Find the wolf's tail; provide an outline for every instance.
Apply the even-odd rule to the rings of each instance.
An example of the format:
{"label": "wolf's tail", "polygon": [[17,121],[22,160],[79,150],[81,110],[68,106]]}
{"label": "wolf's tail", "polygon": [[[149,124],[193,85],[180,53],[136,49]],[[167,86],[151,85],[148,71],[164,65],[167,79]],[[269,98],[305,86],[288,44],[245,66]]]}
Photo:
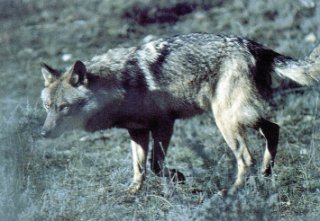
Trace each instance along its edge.
{"label": "wolf's tail", "polygon": [[297,60],[287,57],[280,55],[274,58],[274,69],[277,74],[281,77],[285,77],[290,79],[302,85],[312,85],[320,82],[320,45],[318,45],[312,52],[308,58],[301,60]]}

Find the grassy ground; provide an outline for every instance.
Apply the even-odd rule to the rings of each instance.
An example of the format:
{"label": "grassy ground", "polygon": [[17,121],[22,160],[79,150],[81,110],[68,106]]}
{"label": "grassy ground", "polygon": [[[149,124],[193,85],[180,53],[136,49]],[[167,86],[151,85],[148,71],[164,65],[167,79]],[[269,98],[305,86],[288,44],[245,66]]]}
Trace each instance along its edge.
{"label": "grassy ground", "polygon": [[[139,43],[147,35],[160,36],[194,32],[231,33],[250,38],[293,57],[304,57],[319,41],[320,5],[314,5],[312,0],[272,0],[267,3],[253,0],[201,1],[171,1],[119,0],[89,1],[1,0],[0,5],[0,62],[1,66],[0,83],[1,138],[0,149],[0,220],[285,220],[318,220],[320,207],[320,140],[319,87],[280,90],[276,92],[272,102],[277,105],[270,108],[270,118],[281,126],[280,144],[273,178],[264,181],[254,170],[244,189],[233,197],[225,199],[217,195],[218,189],[231,185],[235,175],[235,160],[219,133],[210,115],[204,115],[188,120],[177,122],[167,160],[168,166],[178,168],[187,176],[185,185],[173,185],[168,180],[156,177],[150,171],[142,191],[136,196],[127,196],[125,191],[130,182],[132,172],[129,139],[126,131],[114,129],[99,133],[90,134],[80,131],[70,132],[54,140],[43,140],[37,135],[45,117],[39,101],[39,93],[43,83],[39,68],[41,60],[62,68],[77,59],[86,60],[113,47],[124,47]],[[250,137],[250,147],[256,159],[261,160],[264,147],[263,139],[253,131]],[[177,10],[177,3],[185,11]]]}

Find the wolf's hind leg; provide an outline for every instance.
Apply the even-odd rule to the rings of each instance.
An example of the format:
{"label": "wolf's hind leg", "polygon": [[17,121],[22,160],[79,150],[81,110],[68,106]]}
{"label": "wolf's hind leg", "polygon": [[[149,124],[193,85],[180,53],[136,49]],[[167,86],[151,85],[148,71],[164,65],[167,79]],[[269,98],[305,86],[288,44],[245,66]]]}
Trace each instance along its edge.
{"label": "wolf's hind leg", "polygon": [[275,158],[277,152],[277,148],[279,136],[279,126],[276,124],[266,120],[262,118],[263,119],[260,119],[257,125],[259,132],[263,135],[266,140],[266,147],[263,160],[262,168],[262,172],[264,176],[268,176],[271,175],[271,168],[273,167]]}
{"label": "wolf's hind leg", "polygon": [[133,162],[133,171],[134,171],[132,184],[130,185],[129,190],[130,193],[135,193],[141,189],[146,173],[146,159],[148,150],[149,136],[150,131],[148,130],[136,129],[138,130],[129,130],[129,132],[131,139],[132,156]]}
{"label": "wolf's hind leg", "polygon": [[237,177],[235,182],[228,192],[230,194],[234,194],[244,183],[248,168],[254,164],[254,160],[248,148],[247,143],[247,134],[246,127],[238,122],[234,122],[227,116],[223,114],[223,111],[219,111],[214,108],[214,114],[216,121],[216,123],[224,138],[226,142],[233,152],[237,162]]}
{"label": "wolf's hind leg", "polygon": [[173,131],[173,127],[174,123],[173,121],[169,121],[164,123],[162,123],[156,127],[152,130],[152,134],[154,141],[153,149],[152,149],[150,162],[151,164],[151,168],[154,173],[159,176],[163,176],[168,177],[174,182],[181,182],[185,181],[185,178],[183,174],[175,169],[169,169],[164,167],[164,162],[167,151]]}

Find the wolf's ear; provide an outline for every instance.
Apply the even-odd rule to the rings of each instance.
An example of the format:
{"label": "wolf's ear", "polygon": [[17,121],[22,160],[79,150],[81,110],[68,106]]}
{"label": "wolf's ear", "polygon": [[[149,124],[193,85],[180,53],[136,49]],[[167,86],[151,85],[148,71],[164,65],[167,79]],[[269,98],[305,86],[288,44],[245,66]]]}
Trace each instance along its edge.
{"label": "wolf's ear", "polygon": [[41,63],[41,70],[43,77],[45,81],[45,86],[47,86],[51,83],[53,82],[60,77],[61,73],[58,71],[54,69],[48,65],[44,63]]}
{"label": "wolf's ear", "polygon": [[320,44],[316,46],[312,51],[309,56],[309,57],[311,60],[316,62],[316,63],[320,61]]}
{"label": "wolf's ear", "polygon": [[78,60],[73,65],[71,71],[70,83],[75,86],[80,84],[85,85],[87,85],[87,78],[86,74],[87,72],[86,67],[83,62],[82,62]]}

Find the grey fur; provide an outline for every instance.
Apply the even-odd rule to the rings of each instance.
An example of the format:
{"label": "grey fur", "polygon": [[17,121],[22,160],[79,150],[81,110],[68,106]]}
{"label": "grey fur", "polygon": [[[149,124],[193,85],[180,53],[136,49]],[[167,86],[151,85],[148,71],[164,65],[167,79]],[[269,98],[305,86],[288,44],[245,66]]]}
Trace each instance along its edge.
{"label": "grey fur", "polygon": [[206,34],[189,34],[155,40],[146,43],[138,47],[113,49],[102,55],[95,57],[90,61],[83,63],[78,61],[65,73],[60,73],[44,64],[42,69],[46,86],[42,93],[42,97],[48,113],[43,129],[43,135],[48,136],[58,135],[64,128],[69,129],[72,122],[78,122],[73,126],[81,127],[89,131],[101,130],[113,127],[126,128],[129,132],[132,141],[134,176],[130,191],[135,192],[140,189],[145,176],[146,157],[148,150],[149,134],[153,136],[154,144],[152,151],[151,168],[158,175],[168,176],[177,180],[184,180],[183,174],[176,170],[163,168],[163,163],[173,130],[174,120],[181,118],[187,118],[208,111],[212,111],[218,127],[226,141],[234,153],[237,160],[238,168],[237,180],[228,193],[234,193],[244,182],[244,177],[248,168],[252,165],[254,161],[247,146],[246,137],[246,128],[251,127],[257,129],[266,139],[266,149],[263,164],[263,173],[269,176],[276,153],[279,131],[279,126],[264,119],[264,109],[266,99],[271,93],[272,72],[304,84],[309,85],[319,81],[320,75],[320,68],[318,59],[295,60],[289,57],[281,55],[252,41],[233,36]]}

